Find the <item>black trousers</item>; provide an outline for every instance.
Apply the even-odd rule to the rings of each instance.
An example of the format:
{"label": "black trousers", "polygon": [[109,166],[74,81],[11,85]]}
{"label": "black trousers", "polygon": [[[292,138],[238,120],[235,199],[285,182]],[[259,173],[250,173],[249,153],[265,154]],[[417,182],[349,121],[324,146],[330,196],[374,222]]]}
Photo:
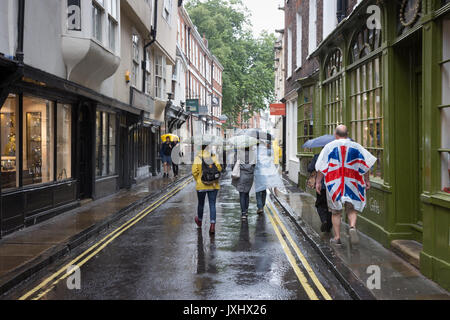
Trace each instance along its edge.
{"label": "black trousers", "polygon": [[177,163],[176,165],[172,160],[172,167],[174,175],[174,176],[178,176],[178,171],[179,167]]}
{"label": "black trousers", "polygon": [[323,223],[327,222],[330,227],[332,224],[332,214],[329,210],[327,201],[326,190],[322,190],[320,194],[316,193],[317,196],[315,205],[321,221]]}

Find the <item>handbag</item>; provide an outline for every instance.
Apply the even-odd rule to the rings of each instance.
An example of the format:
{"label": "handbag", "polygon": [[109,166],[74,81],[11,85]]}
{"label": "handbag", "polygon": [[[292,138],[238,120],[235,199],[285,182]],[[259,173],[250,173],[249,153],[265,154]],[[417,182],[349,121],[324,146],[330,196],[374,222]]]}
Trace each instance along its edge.
{"label": "handbag", "polygon": [[[220,172],[217,167],[215,163],[209,164],[208,165],[205,161],[203,157],[202,160],[202,174],[201,181],[206,185],[212,185],[216,183],[220,178]],[[209,161],[212,161],[211,157]]]}
{"label": "handbag", "polygon": [[315,187],[317,172],[315,171],[313,171],[310,175],[308,179],[306,184],[307,188],[312,189],[313,189],[314,191]]}
{"label": "handbag", "polygon": [[238,158],[237,160],[234,167],[231,175],[232,179],[239,179],[240,177],[240,161]]}

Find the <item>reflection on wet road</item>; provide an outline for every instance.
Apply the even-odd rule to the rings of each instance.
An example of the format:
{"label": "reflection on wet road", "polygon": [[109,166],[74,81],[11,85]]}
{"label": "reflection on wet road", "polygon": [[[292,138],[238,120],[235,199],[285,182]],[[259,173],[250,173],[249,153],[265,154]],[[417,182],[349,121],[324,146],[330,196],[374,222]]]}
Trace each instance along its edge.
{"label": "reflection on wet road", "polygon": [[[206,204],[203,228],[198,230],[193,220],[196,213],[197,200],[194,183],[190,183],[176,195],[126,230],[83,264],[80,270],[81,290],[68,290],[66,278],[44,291],[40,291],[40,299],[240,299],[307,299],[311,297],[299,280],[298,271],[304,274],[307,282],[313,289],[318,298],[324,298],[299,258],[294,258],[299,270],[293,268],[271,222],[278,224],[282,234],[281,223],[308,261],[318,280],[333,299],[349,299],[348,295],[329,270],[290,222],[280,214],[277,222],[271,213],[259,217],[256,213],[255,197],[251,197],[248,222],[243,223],[240,218],[239,195],[230,184],[230,179],[223,179],[217,203],[217,223],[215,236],[209,236],[209,208]],[[11,297],[18,298],[35,287],[59,268],[55,266],[45,275],[37,276],[25,285],[13,292]],[[67,257],[65,261],[69,262],[74,257]]]}

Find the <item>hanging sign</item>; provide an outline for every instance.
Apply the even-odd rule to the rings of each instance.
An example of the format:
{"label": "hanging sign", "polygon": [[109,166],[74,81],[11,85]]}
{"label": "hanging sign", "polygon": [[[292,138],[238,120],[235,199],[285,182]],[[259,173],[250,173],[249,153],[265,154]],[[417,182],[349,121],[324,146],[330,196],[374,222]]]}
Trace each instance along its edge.
{"label": "hanging sign", "polygon": [[67,0],[67,22],[68,30],[75,31],[81,31],[81,0]]}
{"label": "hanging sign", "polygon": [[285,116],[286,114],[286,105],[284,104],[270,104],[270,115],[273,116]]}
{"label": "hanging sign", "polygon": [[186,110],[187,112],[198,113],[199,111],[199,99],[187,99],[186,102]]}

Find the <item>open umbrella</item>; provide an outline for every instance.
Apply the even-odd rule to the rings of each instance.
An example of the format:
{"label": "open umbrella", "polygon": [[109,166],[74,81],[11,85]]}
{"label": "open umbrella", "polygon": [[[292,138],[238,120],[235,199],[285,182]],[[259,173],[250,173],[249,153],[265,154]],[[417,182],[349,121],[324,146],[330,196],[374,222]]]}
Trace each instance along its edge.
{"label": "open umbrella", "polygon": [[314,148],[323,147],[329,143],[335,140],[335,139],[334,135],[325,135],[312,139],[308,140],[302,147],[303,148],[310,149]]}
{"label": "open umbrella", "polygon": [[249,129],[240,130],[234,135],[239,136],[244,135],[256,138],[256,139],[267,140],[273,140],[272,135],[269,133],[261,129],[255,128],[251,128]]}
{"label": "open umbrella", "polygon": [[254,146],[258,143],[257,139],[251,136],[244,135],[240,135],[238,136],[234,136],[228,139],[227,143],[230,149],[242,149]]}
{"label": "open umbrella", "polygon": [[196,135],[184,141],[185,143],[197,145],[222,145],[223,143],[223,141],[220,143],[219,139],[215,136],[211,135]]}
{"label": "open umbrella", "polygon": [[164,134],[166,135],[162,135],[161,138],[163,142],[165,142],[167,138],[168,137],[169,137],[171,142],[173,142],[175,138],[179,139],[177,140],[180,141],[180,139],[177,135],[171,134]]}

